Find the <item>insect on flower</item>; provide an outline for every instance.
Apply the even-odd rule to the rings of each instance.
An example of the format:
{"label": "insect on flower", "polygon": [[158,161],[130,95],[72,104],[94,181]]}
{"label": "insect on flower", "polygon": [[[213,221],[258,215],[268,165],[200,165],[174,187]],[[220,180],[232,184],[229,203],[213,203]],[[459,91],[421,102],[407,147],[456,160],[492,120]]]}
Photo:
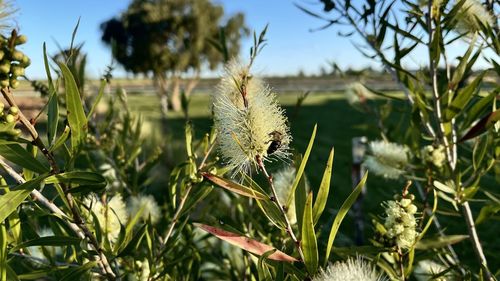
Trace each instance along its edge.
{"label": "insect on flower", "polygon": [[274,153],[275,152],[282,146],[283,134],[275,130],[268,135],[272,137],[272,138],[269,142],[270,144],[267,150],[267,154],[269,155]]}

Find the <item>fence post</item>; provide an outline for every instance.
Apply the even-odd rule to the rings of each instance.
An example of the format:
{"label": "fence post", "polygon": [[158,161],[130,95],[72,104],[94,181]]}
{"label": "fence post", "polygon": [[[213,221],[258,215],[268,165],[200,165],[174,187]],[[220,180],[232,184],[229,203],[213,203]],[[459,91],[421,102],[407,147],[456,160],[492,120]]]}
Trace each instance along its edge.
{"label": "fence post", "polygon": [[[364,136],[360,137],[354,137],[352,140],[352,160],[353,158],[351,173],[352,182],[353,188],[357,185],[366,171],[362,164],[363,159],[365,155],[366,151],[367,138]],[[356,245],[364,245],[364,216],[362,208],[364,198],[366,191],[366,183],[363,187],[361,192],[353,206],[354,219],[355,231],[355,241]]]}

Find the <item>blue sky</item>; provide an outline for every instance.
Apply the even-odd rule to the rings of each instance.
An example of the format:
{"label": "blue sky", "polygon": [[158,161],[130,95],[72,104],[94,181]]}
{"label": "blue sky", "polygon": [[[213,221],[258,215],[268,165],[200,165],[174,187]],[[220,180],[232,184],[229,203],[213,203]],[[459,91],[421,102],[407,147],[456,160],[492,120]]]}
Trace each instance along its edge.
{"label": "blue sky", "polygon": [[[359,67],[367,65],[368,61],[354,51],[348,40],[336,36],[337,31],[332,29],[319,32],[309,32],[309,29],[320,26],[322,22],[305,14],[295,7],[290,0],[219,0],[213,1],[223,5],[227,14],[232,14],[240,11],[245,13],[247,23],[252,30],[260,31],[265,25],[270,24],[267,36],[268,44],[260,55],[255,66],[255,70],[264,75],[274,75],[295,74],[300,70],[310,73],[317,73],[321,65],[327,66],[327,60],[334,60],[342,66],[348,66]],[[21,49],[32,58],[32,64],[26,71],[29,77],[40,79],[45,77],[45,72],[43,66],[42,43],[46,42],[49,55],[58,51],[55,41],[64,47],[69,45],[71,38],[72,31],[79,17],[81,21],[75,42],[85,42],[84,49],[88,54],[88,76],[97,77],[104,71],[105,67],[111,60],[110,50],[100,41],[100,23],[118,14],[128,6],[129,1],[99,1],[95,0],[81,1],[55,0],[43,1],[19,0],[14,3],[19,10],[17,16],[17,24],[22,34],[27,34],[29,41]],[[248,37],[243,43],[242,56],[246,56],[251,45],[251,41]],[[124,76],[123,70],[117,69],[114,76]]]}
{"label": "blue sky", "polygon": [[[255,70],[262,75],[277,75],[296,74],[301,69],[307,74],[318,73],[321,66],[327,67],[327,61],[334,61],[344,68],[350,67],[359,68],[369,65],[377,67],[377,64],[369,61],[360,54],[352,45],[349,39],[343,38],[337,35],[338,27],[315,32],[308,30],[322,26],[323,22],[304,13],[294,6],[292,0],[213,0],[224,6],[226,14],[230,15],[240,11],[245,13],[247,25],[258,33],[266,24],[270,24],[267,35],[268,43],[259,56],[255,65]],[[89,77],[99,77],[111,60],[110,50],[101,42],[99,25],[104,21],[118,14],[128,6],[129,1],[120,0],[102,1],[93,0],[81,1],[55,0],[40,1],[26,0],[18,0],[13,2],[19,10],[17,16],[17,24],[21,33],[27,35],[29,40],[21,49],[32,59],[32,64],[26,71],[28,77],[38,79],[45,78],[45,71],[43,65],[42,44],[46,41],[49,54],[53,54],[58,50],[55,41],[64,47],[69,46],[73,29],[80,16],[81,20],[76,39],[76,43],[85,42],[84,49],[88,54],[88,66],[87,71]],[[308,5],[316,10],[320,10],[319,1],[309,0],[296,0],[300,3]],[[250,37],[243,41],[242,57],[246,57],[252,42]],[[119,68],[115,71],[114,76],[124,76],[125,72]],[[204,73],[211,76],[219,73]],[[313,3],[319,3],[315,7]]]}

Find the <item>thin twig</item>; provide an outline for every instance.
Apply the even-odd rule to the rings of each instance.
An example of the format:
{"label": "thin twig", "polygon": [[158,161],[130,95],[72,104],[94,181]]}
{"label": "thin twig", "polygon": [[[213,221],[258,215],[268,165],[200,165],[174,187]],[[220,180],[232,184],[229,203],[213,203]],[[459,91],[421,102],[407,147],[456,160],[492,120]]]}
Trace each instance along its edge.
{"label": "thin twig", "polygon": [[[192,189],[192,184],[189,184],[189,185],[180,201],[178,206],[176,212],[173,217],[166,235],[163,240],[161,247],[160,253],[162,253],[167,243],[173,232],[173,230],[175,226],[178,221],[181,214],[181,212],[189,196]],[[215,145],[215,140],[210,146],[203,158],[197,169],[198,171],[205,167],[205,165],[209,155],[213,149]]]}
{"label": "thin twig", "polygon": [[290,222],[286,214],[284,207],[281,203],[276,191],[272,178],[268,173],[262,160],[261,157],[257,156],[256,160],[259,167],[262,171],[268,182],[272,192],[273,197],[272,200],[278,207],[281,213],[285,220],[286,226],[286,231],[294,243],[300,256],[302,262],[304,262],[304,254],[302,250],[300,241],[297,238],[294,233]]}

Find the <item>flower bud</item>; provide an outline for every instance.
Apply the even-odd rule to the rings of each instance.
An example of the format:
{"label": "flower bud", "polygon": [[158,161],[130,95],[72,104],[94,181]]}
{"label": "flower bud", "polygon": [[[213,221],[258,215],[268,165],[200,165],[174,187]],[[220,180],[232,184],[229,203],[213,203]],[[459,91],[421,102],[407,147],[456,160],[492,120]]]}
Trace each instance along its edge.
{"label": "flower bud", "polygon": [[0,80],[0,88],[4,88],[9,87],[10,83],[9,84],[9,79],[4,79]]}
{"label": "flower bud", "polygon": [[17,36],[17,37],[15,41],[15,45],[19,45],[23,44],[27,42],[27,37],[24,35],[21,35]]}
{"label": "flower bud", "polygon": [[25,55],[24,55],[21,61],[19,61],[21,66],[26,67],[28,67],[31,63],[31,61],[29,57]]}
{"label": "flower bud", "polygon": [[21,51],[16,50],[12,52],[11,58],[12,60],[21,62],[25,56]]}
{"label": "flower bud", "polygon": [[12,106],[12,108],[11,106],[9,110],[10,114],[11,114],[15,116],[19,113],[19,108],[15,106]]}
{"label": "flower bud", "polygon": [[16,88],[19,86],[19,81],[17,79],[13,78],[12,77],[9,81],[10,87],[15,89]]}
{"label": "flower bud", "polygon": [[414,204],[410,204],[412,205],[409,205],[406,209],[409,214],[415,214],[417,212],[417,208]]}
{"label": "flower bud", "polygon": [[2,60],[4,58],[5,54],[6,53],[2,50],[0,50],[0,60]]}
{"label": "flower bud", "polygon": [[11,68],[10,73],[11,71],[12,75],[17,77],[19,76],[23,76],[25,74],[25,70],[24,67],[23,67],[19,65],[12,65]]}
{"label": "flower bud", "polygon": [[412,201],[410,199],[404,198],[400,200],[400,203],[403,208],[404,208],[408,207],[411,203]]}
{"label": "flower bud", "polygon": [[1,62],[0,63],[0,74],[8,74],[10,71],[11,66],[10,61],[3,61]]}
{"label": "flower bud", "polygon": [[0,102],[0,112],[3,112],[5,106],[3,102]]}
{"label": "flower bud", "polygon": [[9,114],[6,116],[6,122],[9,123],[13,123],[15,121],[15,117],[13,115]]}

